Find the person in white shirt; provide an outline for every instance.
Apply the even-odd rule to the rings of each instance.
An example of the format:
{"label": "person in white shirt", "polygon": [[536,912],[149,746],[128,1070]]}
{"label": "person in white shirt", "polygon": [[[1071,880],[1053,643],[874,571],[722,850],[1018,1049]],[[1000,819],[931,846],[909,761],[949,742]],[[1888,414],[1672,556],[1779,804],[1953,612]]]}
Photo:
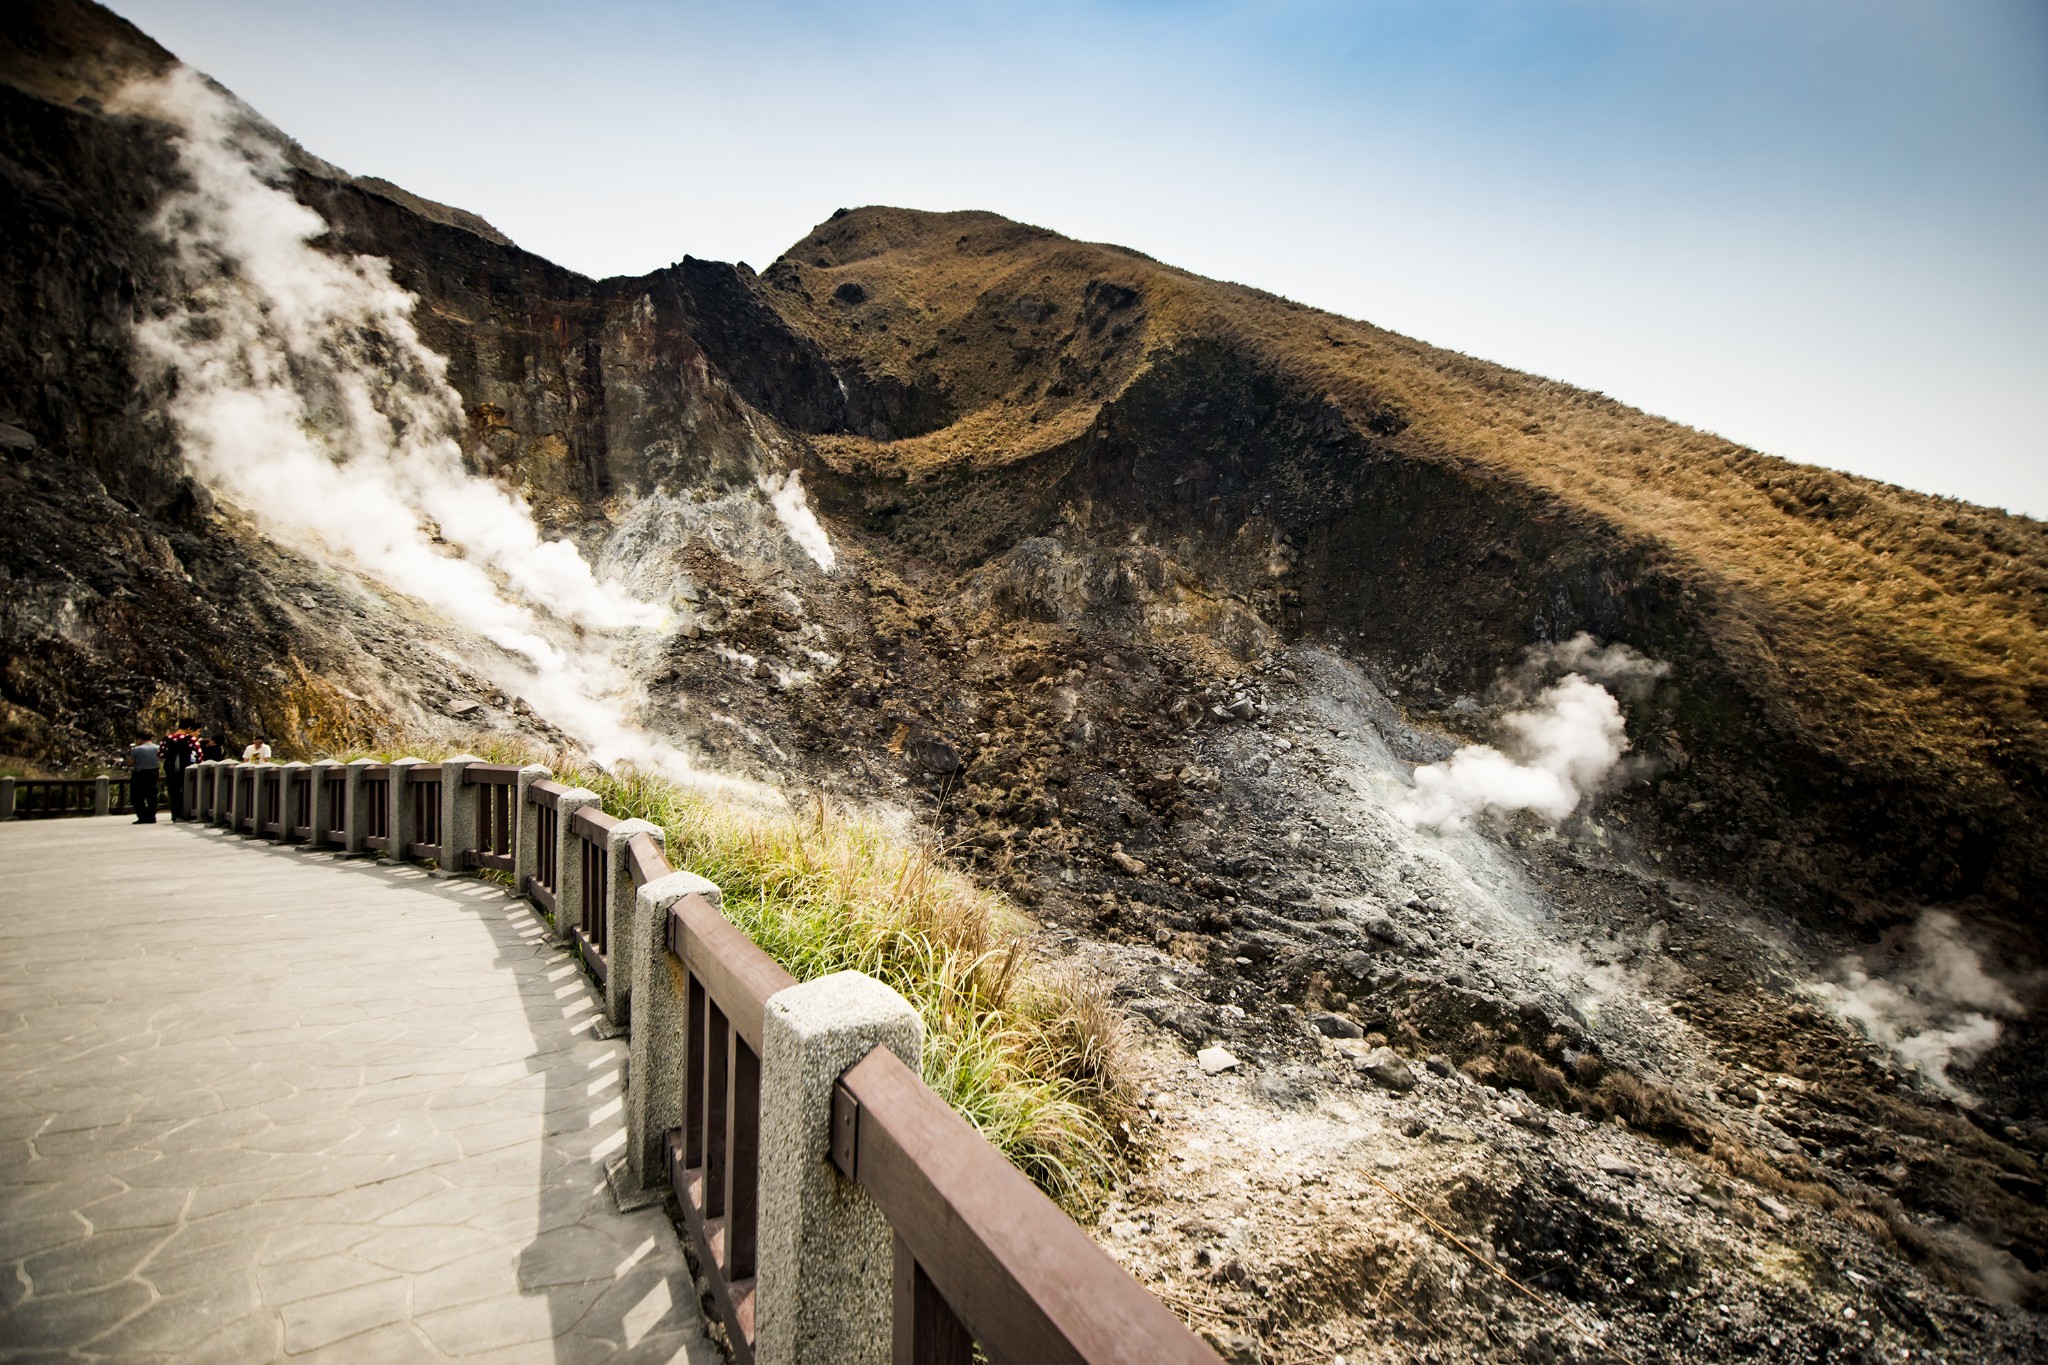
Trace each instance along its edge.
{"label": "person in white shirt", "polygon": [[272,755],[272,751],[265,738],[259,736],[255,741],[245,747],[242,757],[244,762],[270,762]]}

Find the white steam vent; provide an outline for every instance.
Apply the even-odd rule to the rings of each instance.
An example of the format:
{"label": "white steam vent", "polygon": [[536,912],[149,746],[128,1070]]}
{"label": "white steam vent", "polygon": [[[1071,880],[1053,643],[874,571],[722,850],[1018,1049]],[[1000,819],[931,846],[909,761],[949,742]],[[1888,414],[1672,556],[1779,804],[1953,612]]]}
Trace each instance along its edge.
{"label": "white steam vent", "polygon": [[1504,746],[1467,745],[1446,760],[1416,769],[1413,791],[1396,806],[1396,814],[1411,827],[1464,828],[1481,816],[1531,811],[1553,821],[1564,819],[1607,781],[1629,747],[1623,712],[1609,685],[1640,688],[1669,672],[1669,665],[1648,659],[1626,645],[1600,645],[1583,632],[1564,644],[1532,647],[1525,655],[1515,690],[1526,695],[1529,680],[1559,668],[1569,670],[1564,677],[1544,688],[1527,707],[1503,716]]}
{"label": "white steam vent", "polygon": [[462,403],[445,379],[446,362],[422,343],[412,321],[415,299],[392,281],[388,261],[368,255],[342,259],[312,247],[328,226],[285,189],[287,166],[269,130],[188,67],[126,88],[116,106],[172,123],[179,165],[190,183],[168,195],[153,227],[173,249],[182,289],[167,311],[137,325],[141,351],[174,381],[168,406],[193,473],[284,542],[315,556],[347,560],[524,661],[504,683],[605,762],[628,759],[673,772],[687,766],[676,750],[626,721],[631,682],[597,642],[570,643],[583,633],[663,627],[670,613],[596,577],[572,544],[543,539],[524,500],[465,469],[456,434],[462,429]]}
{"label": "white steam vent", "polygon": [[766,475],[761,476],[758,483],[792,542],[805,552],[825,573],[832,573],[836,564],[836,553],[826,532],[809,506],[798,472],[793,470],[780,479]]}
{"label": "white steam vent", "polygon": [[1996,1043],[2002,1032],[2001,1019],[2018,1017],[2025,1012],[2011,989],[1985,969],[1978,947],[1970,941],[1958,918],[1945,910],[1927,910],[1919,917],[1905,946],[1905,960],[1897,969],[1882,974],[1868,956],[1852,955],[1835,964],[1839,981],[1815,983],[1810,989],[1838,1015],[1922,1075],[1933,1087],[1966,1104],[1975,1099],[1949,1076],[1950,1068],[1974,1063]]}

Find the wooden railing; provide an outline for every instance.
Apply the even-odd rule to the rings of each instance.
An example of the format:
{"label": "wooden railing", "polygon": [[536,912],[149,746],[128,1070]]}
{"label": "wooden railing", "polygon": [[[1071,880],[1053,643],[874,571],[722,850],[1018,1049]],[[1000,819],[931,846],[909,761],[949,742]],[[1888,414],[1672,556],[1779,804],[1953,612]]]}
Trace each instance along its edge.
{"label": "wooden railing", "polygon": [[289,790],[286,804],[287,814],[284,836],[288,841],[311,842],[314,837],[314,815],[316,776],[308,768],[287,768]]}
{"label": "wooden railing", "polygon": [[[743,1364],[753,1356],[760,1202],[761,1064],[763,1021],[769,997],[796,984],[795,979],[700,896],[691,895],[672,905],[662,928],[663,942],[685,975],[684,1123],[664,1136],[667,1173],[737,1359]],[[629,841],[629,872],[636,889],[670,874],[671,867],[651,838],[641,833]]]}
{"label": "wooden railing", "polygon": [[1078,1365],[1106,1361],[1211,1362],[1216,1358],[1169,1310],[1127,1274],[890,1051],[878,1047],[842,1076],[834,1090],[831,1159],[840,1172],[870,1194],[894,1233],[893,1324],[895,1359],[927,1365],[970,1365],[977,1343],[993,1365]]}
{"label": "wooden railing", "polygon": [[326,815],[324,826],[313,842],[338,846],[345,842],[347,831],[347,800],[348,778],[346,772],[336,768],[323,772],[316,772],[312,783],[307,784],[310,792],[316,782],[325,789],[323,805]]}
{"label": "wooden railing", "polygon": [[465,784],[475,787],[475,844],[462,853],[463,868],[484,868],[508,872],[514,869],[515,808],[519,767],[508,765],[476,763],[467,766],[462,777]]}
{"label": "wooden railing", "polygon": [[[444,869],[509,869],[604,988],[609,1020],[632,1026],[634,1059],[628,1083],[628,1154],[674,1191],[698,1266],[736,1362],[752,1365],[774,1264],[780,1352],[787,1353],[791,1305],[801,1298],[813,1316],[863,1287],[840,1283],[796,1285],[798,1260],[766,1261],[764,1206],[773,1197],[789,1219],[789,1191],[763,1189],[764,1139],[774,1141],[778,1171],[838,1172],[885,1219],[890,1235],[862,1264],[890,1261],[887,1301],[892,1322],[887,1354],[899,1365],[1041,1365],[1221,1365],[1214,1354],[924,1083],[913,1066],[863,1032],[826,1092],[808,1090],[831,1109],[826,1152],[804,1148],[803,1126],[781,1122],[764,1134],[764,1081],[776,1096],[811,1084],[768,1046],[771,1009],[787,1049],[798,995],[837,978],[803,986],[720,913],[715,885],[675,874],[653,828],[603,814],[593,794],[508,766],[469,763],[458,769],[416,763],[327,765],[276,771],[222,764],[190,789],[207,797],[200,818],[217,817],[222,801],[275,792],[292,810],[288,822],[265,815],[262,827],[348,852],[376,850],[395,860],[432,856]],[[915,1037],[914,1012],[877,983],[865,982],[904,1014]],[[641,1064],[653,1037],[669,1050],[662,1065]],[[44,800],[78,801],[74,790]],[[629,933],[617,914],[637,916]],[[392,847],[408,823],[413,837]]]}
{"label": "wooden railing", "polygon": [[284,814],[284,798],[285,770],[265,764],[254,771],[257,790],[257,832],[270,837],[281,837],[285,831]]}
{"label": "wooden railing", "polygon": [[611,833],[621,822],[593,805],[575,810],[570,822],[574,845],[580,862],[578,918],[572,933],[584,960],[602,984],[610,973],[608,897],[610,872],[608,844]]}
{"label": "wooden railing", "polygon": [[529,800],[537,826],[537,842],[535,867],[520,890],[531,898],[552,917],[557,915],[556,890],[559,881],[560,833],[559,799],[568,789],[553,781],[543,780],[531,784]]}
{"label": "wooden railing", "polygon": [[15,779],[12,784],[13,800],[12,815],[21,818],[45,818],[92,815],[96,813],[98,783],[93,779]]}
{"label": "wooden railing", "polygon": [[404,850],[407,860],[443,862],[442,847],[441,770],[436,765],[415,765],[405,771],[405,798],[410,804],[411,838]]}
{"label": "wooden railing", "polygon": [[380,764],[368,767],[361,774],[361,800],[364,812],[362,843],[368,849],[393,853],[394,858],[403,852],[391,848],[393,820],[393,771],[390,766]]}

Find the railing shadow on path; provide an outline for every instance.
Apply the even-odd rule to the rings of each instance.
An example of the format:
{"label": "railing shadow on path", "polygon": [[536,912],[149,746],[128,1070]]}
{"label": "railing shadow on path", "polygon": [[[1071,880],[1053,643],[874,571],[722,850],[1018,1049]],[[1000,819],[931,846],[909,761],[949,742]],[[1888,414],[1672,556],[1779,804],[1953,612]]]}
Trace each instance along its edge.
{"label": "railing shadow on path", "polygon": [[[462,1111],[462,1122],[447,1125],[464,1147],[464,1159],[434,1172],[469,1189],[531,1190],[533,1228],[517,1259],[519,1294],[545,1306],[558,1361],[670,1361],[686,1341],[702,1338],[703,1322],[688,1270],[674,1253],[675,1230],[658,1204],[631,1212],[619,1212],[608,1189],[605,1164],[624,1148],[623,1107],[627,1050],[624,1037],[605,1037],[602,996],[571,950],[557,944],[532,905],[492,881],[438,876],[423,867],[235,839],[235,846],[270,858],[327,861],[344,877],[403,889],[457,906],[490,936],[496,951],[494,965],[516,983],[517,1009],[532,1039],[527,1056],[510,1059],[502,1048],[480,1047],[479,1071],[429,1094],[426,1108],[436,1116]],[[521,1145],[496,1143],[539,1128],[538,1160]],[[515,1346],[522,1323],[476,1324],[487,1339],[495,1326]],[[505,1079],[515,1062],[523,1072]]]}

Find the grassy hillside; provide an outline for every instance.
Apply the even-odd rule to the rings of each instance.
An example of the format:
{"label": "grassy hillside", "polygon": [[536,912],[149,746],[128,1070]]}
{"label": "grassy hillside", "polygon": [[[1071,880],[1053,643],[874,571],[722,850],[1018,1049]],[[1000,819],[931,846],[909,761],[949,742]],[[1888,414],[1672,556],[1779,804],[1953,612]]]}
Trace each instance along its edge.
{"label": "grassy hillside", "polygon": [[[1114,420],[1120,400],[1197,347],[1220,351],[1281,393],[1326,409],[1329,442],[1431,468],[1538,522],[1620,546],[1629,564],[1672,581],[1691,633],[1770,724],[1821,764],[1850,805],[1874,795],[1930,794],[1961,822],[1937,838],[1957,846],[1999,839],[2041,801],[2048,767],[2048,527],[2032,520],[1762,455],[1583,390],[1505,369],[1239,286],[1205,280],[1116,247],[1079,243],[985,213],[937,214],[874,207],[835,215],[763,274],[764,291],[789,322],[878,397],[848,431],[818,433],[821,454],[839,470],[919,481],[1071,451]],[[1254,416],[1236,433],[1205,423],[1200,394],[1177,393],[1190,442],[1255,441]],[[1951,883],[1951,890],[2015,894],[2011,868]]]}

